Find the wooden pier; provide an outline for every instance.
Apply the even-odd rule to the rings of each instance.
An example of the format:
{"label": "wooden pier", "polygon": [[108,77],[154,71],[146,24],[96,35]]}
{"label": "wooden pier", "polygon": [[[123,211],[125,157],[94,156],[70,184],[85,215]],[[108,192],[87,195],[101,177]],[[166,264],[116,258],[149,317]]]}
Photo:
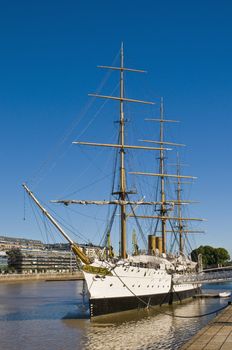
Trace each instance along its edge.
{"label": "wooden pier", "polygon": [[202,329],[189,341],[185,345],[181,347],[181,350],[232,350],[232,305],[230,305],[217,316],[206,326]]}

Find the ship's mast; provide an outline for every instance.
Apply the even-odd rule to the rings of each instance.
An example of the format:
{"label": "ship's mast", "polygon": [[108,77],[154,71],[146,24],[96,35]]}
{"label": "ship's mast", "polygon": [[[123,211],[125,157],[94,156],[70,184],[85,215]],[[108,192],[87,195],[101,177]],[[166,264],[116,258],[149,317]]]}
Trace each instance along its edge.
{"label": "ship's mast", "polygon": [[152,151],[156,150],[160,151],[161,147],[150,147],[134,145],[129,145],[125,144],[125,130],[124,107],[124,102],[133,103],[151,104],[152,106],[154,102],[145,101],[124,97],[124,73],[125,71],[129,72],[144,73],[144,70],[133,69],[124,67],[124,54],[123,43],[120,50],[120,67],[108,66],[97,66],[100,68],[109,69],[119,71],[120,75],[120,89],[119,96],[110,96],[95,94],[90,94],[88,95],[100,98],[114,100],[119,102],[120,110],[120,114],[119,119],[120,129],[119,131],[120,135],[118,144],[112,144],[89,142],[78,141],[72,142],[75,144],[92,146],[97,147],[109,147],[118,148],[120,152],[120,168],[119,191],[111,193],[114,195],[118,195],[120,199],[112,201],[94,201],[70,200],[54,201],[56,202],[63,203],[67,205],[72,204],[94,204],[98,205],[111,204],[120,206],[120,217],[121,239],[120,252],[121,258],[125,259],[127,254],[126,249],[126,218],[130,216],[126,214],[126,205],[154,205],[158,202],[152,202],[138,201],[132,202],[128,200],[127,195],[132,192],[127,192],[126,183],[125,156],[125,149],[129,149],[148,150]]}
{"label": "ship's mast", "polygon": [[[165,164],[165,151],[171,150],[163,147],[166,145],[175,146],[181,147],[186,145],[171,142],[167,142],[164,138],[164,123],[179,123],[175,120],[166,119],[164,115],[164,104],[162,96],[160,102],[160,118],[158,119],[148,118],[145,120],[149,121],[160,122],[160,137],[159,141],[151,140],[142,140],[140,141],[151,143],[159,144],[161,147],[159,154],[159,173],[135,172],[130,172],[131,174],[160,177],[160,205],[158,211],[158,215],[137,215],[136,214],[137,218],[146,219],[157,219],[161,221],[161,230],[160,230],[162,237],[162,252],[165,253],[167,252],[167,240],[166,233],[173,233],[173,230],[167,230],[167,221],[171,222],[173,220],[178,222],[178,230],[181,226],[180,233],[180,252],[183,252],[183,234],[188,233],[202,232],[200,231],[194,231],[184,230],[183,222],[188,221],[204,221],[203,219],[195,218],[183,218],[182,213],[181,204],[189,204],[191,201],[182,200],[180,195],[181,189],[179,190],[178,199],[176,200],[168,199],[168,201],[166,197],[165,178],[178,178],[178,186],[182,185],[181,179],[194,179],[197,177],[182,175],[180,175],[180,171],[176,174],[170,174],[166,173]],[[176,216],[169,216],[168,211],[173,208],[169,207],[178,205],[178,210]],[[130,217],[135,215],[129,214]]]}
{"label": "ship's mast", "polygon": [[[120,63],[120,69],[121,67],[120,74],[120,142],[121,146],[120,155],[120,199],[123,201],[127,200],[126,199],[126,188],[125,165],[125,152],[124,148],[125,138],[125,131],[124,108],[123,100],[124,96],[124,59],[123,44],[121,45],[120,58],[121,56]],[[126,204],[125,206],[124,204],[120,206],[121,216],[121,256],[124,260],[126,257]]]}
{"label": "ship's mast", "polygon": [[180,205],[177,205],[178,216],[180,219],[178,223],[179,239],[179,250],[180,254],[183,254],[184,248],[183,233],[184,225],[183,227],[182,216],[182,211],[181,194],[182,190],[181,185],[180,171],[180,167],[179,154],[177,154],[177,200],[179,204]]}
{"label": "ship's mast", "polygon": [[177,179],[176,183],[177,187],[176,186],[177,200],[177,210],[178,224],[177,224],[179,240],[179,252],[180,254],[184,254],[185,244],[186,239],[187,241],[187,234],[196,233],[204,233],[204,231],[196,230],[192,230],[188,229],[188,224],[186,224],[187,221],[184,222],[183,212],[182,207],[183,205],[190,204],[194,203],[194,201],[186,201],[182,199],[183,186],[181,185],[189,184],[193,184],[193,182],[191,181],[181,181],[181,167],[186,165],[187,164],[182,164],[180,161],[179,153],[177,153],[177,163],[172,165],[176,166]]}
{"label": "ship's mast", "polygon": [[[166,216],[165,194],[165,188],[164,167],[164,151],[162,148],[160,151],[160,165],[161,193],[161,207],[160,214],[162,218],[161,221],[162,242],[162,249],[165,254],[166,252],[166,219],[163,218]],[[163,99],[161,96],[160,111],[160,144],[163,149],[164,143],[164,122],[163,124],[164,116],[164,110]]]}

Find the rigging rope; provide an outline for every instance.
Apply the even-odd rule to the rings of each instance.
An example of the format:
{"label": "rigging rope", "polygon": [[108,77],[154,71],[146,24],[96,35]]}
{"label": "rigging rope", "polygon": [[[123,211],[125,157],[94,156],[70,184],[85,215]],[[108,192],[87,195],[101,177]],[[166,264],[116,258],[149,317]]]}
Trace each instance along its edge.
{"label": "rigging rope", "polygon": [[100,242],[100,246],[101,245],[103,241],[104,243],[103,242],[104,246],[106,246],[107,236],[108,232],[110,232],[112,228],[113,224],[116,214],[117,209],[117,205],[115,205],[110,221],[106,228],[105,232]]}
{"label": "rigging rope", "polygon": [[[119,153],[117,149],[115,151],[115,161],[113,165],[113,180],[111,193],[113,194],[115,186],[116,178],[117,167],[118,157]],[[117,143],[119,144],[120,135],[118,135],[118,141]]]}
{"label": "rigging rope", "polygon": [[[77,128],[77,127],[85,116],[88,111],[92,105],[94,101],[94,99],[90,99],[81,112],[79,117],[76,121],[76,117],[73,121],[71,125],[66,131],[64,134],[48,154],[44,161],[34,173],[26,182],[34,183],[36,186],[41,181],[42,181],[43,176],[43,172],[45,172],[46,168],[49,164],[54,159],[55,155],[55,154],[58,150],[66,141],[70,136],[72,134],[73,130]],[[109,69],[100,83],[96,91],[99,93],[100,92],[112,73],[113,72]],[[119,55],[119,51],[112,62],[112,65],[114,65]],[[86,127],[79,135],[80,136],[86,131]],[[55,161],[52,166],[49,168],[53,168],[55,164]],[[71,146],[71,143],[68,148],[68,150]],[[105,101],[104,101],[103,105],[107,102]],[[64,155],[65,151],[63,154]],[[39,178],[40,175],[40,180]],[[37,184],[36,182],[37,179]]]}
{"label": "rigging rope", "polygon": [[172,222],[171,224],[171,220],[168,220],[173,233],[174,233],[174,239],[172,244],[170,248],[171,253],[174,247],[174,244],[177,243],[178,245],[178,239],[177,234],[174,228],[173,227]]}
{"label": "rigging rope", "polygon": [[[142,228],[139,222],[137,217],[136,216],[133,206],[130,203],[131,210],[133,214],[138,228],[144,244],[146,248],[148,244],[145,236],[142,230]],[[127,194],[126,196],[128,199],[129,201],[129,197]]]}
{"label": "rigging rope", "polygon": [[48,235],[48,231],[46,223],[47,223],[46,220],[46,218],[44,214],[43,216],[43,220],[44,226],[46,237],[46,241],[44,242],[49,243]]}
{"label": "rigging rope", "polygon": [[44,239],[41,227],[39,221],[37,217],[36,212],[35,210],[31,199],[29,199],[29,202],[34,216],[38,227],[42,238]]}
{"label": "rigging rope", "polygon": [[26,218],[26,197],[25,196],[26,194],[24,190],[23,194],[24,192],[24,196],[23,207],[24,207],[23,212],[23,219],[25,222]]}
{"label": "rigging rope", "polygon": [[170,314],[166,312],[158,312],[166,315],[167,315],[171,317],[182,318],[188,319],[193,318],[199,318],[211,315],[219,312],[222,311],[222,310],[227,308],[230,304],[228,302],[228,304],[222,307],[207,313],[196,315],[185,316],[181,315]]}
{"label": "rigging rope", "polygon": [[[65,222],[65,220],[59,216],[54,210],[50,208],[46,205],[47,208],[49,208],[49,211],[53,213],[53,217],[55,214],[55,218],[57,222],[58,223],[62,225],[62,226],[74,235],[81,239],[86,243],[88,243],[88,242],[83,234],[81,234],[81,232],[76,233],[77,230],[69,224]],[[34,215],[38,226],[42,237],[44,241],[44,237],[38,220],[36,213],[32,204],[32,199],[31,201],[29,197],[30,206],[31,204],[32,211]],[[45,206],[43,202],[41,200],[40,202]],[[61,219],[62,220],[57,219],[57,217],[60,217]]]}

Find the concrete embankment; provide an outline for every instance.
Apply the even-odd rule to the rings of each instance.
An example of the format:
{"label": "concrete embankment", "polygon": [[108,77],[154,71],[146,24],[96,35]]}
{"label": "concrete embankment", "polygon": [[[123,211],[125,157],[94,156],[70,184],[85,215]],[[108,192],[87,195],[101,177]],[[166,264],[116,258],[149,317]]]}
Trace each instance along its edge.
{"label": "concrete embankment", "polygon": [[181,350],[224,350],[232,350],[232,305],[230,305],[224,310],[216,317],[206,326],[202,329],[189,341],[185,345],[181,347]]}
{"label": "concrete embankment", "polygon": [[84,279],[83,274],[82,272],[77,272],[73,273],[56,273],[26,274],[4,274],[0,275],[0,283],[9,282],[24,282],[29,281],[27,282],[34,281],[59,281],[82,280]]}

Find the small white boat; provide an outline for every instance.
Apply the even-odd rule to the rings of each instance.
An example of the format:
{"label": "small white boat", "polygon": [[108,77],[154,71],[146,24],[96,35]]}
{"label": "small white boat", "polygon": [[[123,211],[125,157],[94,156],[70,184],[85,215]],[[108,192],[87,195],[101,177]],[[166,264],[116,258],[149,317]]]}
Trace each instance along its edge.
{"label": "small white boat", "polygon": [[231,292],[221,292],[220,294],[219,292],[219,297],[222,298],[227,298],[231,296]]}

